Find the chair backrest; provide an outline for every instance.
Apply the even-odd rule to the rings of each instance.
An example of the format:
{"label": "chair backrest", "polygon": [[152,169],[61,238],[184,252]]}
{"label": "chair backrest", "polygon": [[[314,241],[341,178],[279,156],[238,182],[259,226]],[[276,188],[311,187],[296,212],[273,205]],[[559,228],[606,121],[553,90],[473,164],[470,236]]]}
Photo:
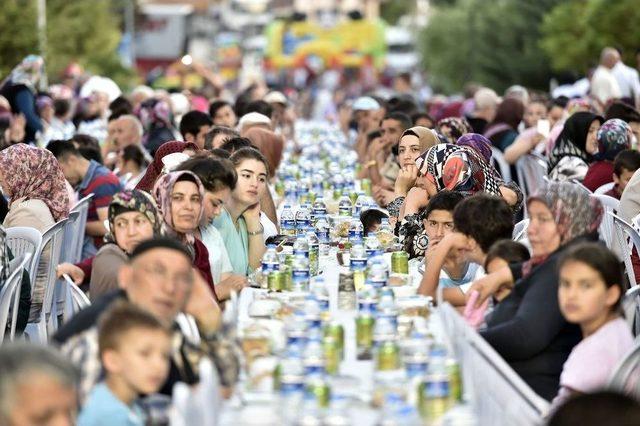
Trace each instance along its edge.
{"label": "chair backrest", "polygon": [[501,175],[503,180],[508,183],[512,181],[511,170],[509,163],[505,160],[502,152],[498,148],[491,146],[492,156],[492,163],[496,166],[499,171]]}
{"label": "chair backrest", "polygon": [[514,241],[518,241],[525,237],[526,233],[529,223],[530,219],[526,218],[515,224],[512,235]]}
{"label": "chair backrest", "polygon": [[[44,254],[47,258],[43,258],[47,267],[46,274],[45,289],[42,310],[45,315],[49,315],[51,311],[53,303],[57,277],[56,268],[60,262],[62,245],[64,234],[64,229],[69,219],[63,219],[49,228],[43,235],[42,240],[43,240],[40,257]],[[47,247],[47,252],[44,251]]]}
{"label": "chair backrest", "polygon": [[610,378],[607,388],[614,391],[632,396],[636,399],[640,399],[640,339],[636,339],[633,348],[629,351],[616,368]]}
{"label": "chair backrest", "polygon": [[[519,159],[516,164],[516,169],[518,181],[525,200],[539,188],[544,185],[547,172],[547,165],[545,160],[540,156],[532,154],[527,154]],[[526,203],[525,205],[525,215],[527,215]]]}
{"label": "chair backrest", "polygon": [[615,233],[618,243],[618,247],[620,250],[620,254],[623,258],[627,275],[629,281],[630,287],[634,287],[636,285],[636,281],[631,257],[633,246],[640,254],[640,235],[631,225],[615,214],[611,212],[607,212],[608,215],[612,216],[614,225]]}
{"label": "chair backrest", "polygon": [[614,233],[615,233],[613,221],[613,217],[607,214],[606,212],[616,213],[619,208],[619,200],[603,194],[598,194],[594,193],[589,196],[596,198],[601,202],[605,211],[605,215],[603,217],[599,229],[600,239],[606,242],[607,247],[611,248],[614,240]]}
{"label": "chair backrest", "polygon": [[13,259],[10,264],[11,270],[9,275],[6,281],[0,290],[0,343],[2,343],[6,332],[9,316],[11,314],[11,326],[9,336],[9,340],[14,340],[20,299],[20,292],[22,281],[23,272],[29,264],[32,254],[27,252]]}
{"label": "chair backrest", "polygon": [[640,285],[636,285],[628,290],[623,297],[622,302],[622,306],[624,313],[626,319],[634,336],[638,336],[640,333]]}
{"label": "chair backrest", "polygon": [[84,243],[85,229],[86,225],[89,206],[90,202],[93,197],[93,194],[89,194],[89,195],[79,200],[77,204],[71,209],[72,212],[77,211],[80,215],[78,220],[75,226],[75,231],[77,239],[75,241],[75,245],[73,255],[76,259],[81,260],[82,248]]}
{"label": "chair backrest", "polygon": [[577,187],[581,189],[585,192],[589,194],[592,194],[592,191],[588,188],[580,181],[576,179],[570,179],[570,182],[577,186]]}
{"label": "chair backrest", "polygon": [[77,227],[77,223],[80,219],[80,211],[70,211],[68,220],[69,219],[65,227],[63,240],[61,262],[76,263],[80,261],[80,259],[75,257],[75,248],[77,245],[76,239],[83,237],[84,233],[78,233]]}
{"label": "chair backrest", "polygon": [[68,322],[75,314],[91,305],[89,298],[86,295],[73,281],[67,274],[63,274],[63,280],[64,286],[60,286],[63,290],[65,295],[64,302],[63,323]]}
{"label": "chair backrest", "polygon": [[603,185],[597,188],[594,192],[594,194],[604,194],[612,189],[615,185],[614,181]]}
{"label": "chair backrest", "polygon": [[42,234],[37,229],[29,227],[10,227],[12,228],[5,228],[7,245],[11,251],[13,256],[16,257],[26,253],[31,253],[30,261],[26,267],[32,286],[35,281],[42,244]]}

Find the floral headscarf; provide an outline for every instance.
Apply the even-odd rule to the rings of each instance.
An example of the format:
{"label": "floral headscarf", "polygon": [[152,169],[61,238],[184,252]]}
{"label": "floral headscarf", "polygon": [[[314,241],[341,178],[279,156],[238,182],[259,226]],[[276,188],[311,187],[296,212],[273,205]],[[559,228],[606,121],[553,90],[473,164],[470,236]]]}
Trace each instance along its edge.
{"label": "floral headscarf", "polygon": [[43,82],[42,78],[44,74],[44,61],[42,57],[37,55],[29,55],[22,60],[11,72],[7,79],[0,86],[3,87],[8,84],[15,86],[18,85],[25,85],[29,90],[35,94],[42,88],[38,86]]}
{"label": "floral headscarf", "polygon": [[[192,234],[180,234],[175,230],[171,210],[171,195],[176,182],[186,175],[193,179],[198,187],[198,191],[202,200],[204,200],[205,194],[204,188],[199,178],[191,172],[187,171],[177,171],[166,174],[159,178],[154,187],[153,194],[158,204],[165,226],[165,232],[169,235],[176,236],[183,242],[193,245],[196,237]],[[204,214],[204,208],[201,208],[198,216],[196,219],[197,224],[201,222]]]}
{"label": "floral headscarf", "polygon": [[184,152],[182,151],[189,150],[198,151],[199,149],[197,145],[191,142],[172,141],[162,144],[155,154],[153,162],[148,166],[143,177],[136,186],[136,189],[142,190],[150,192],[153,188],[156,181],[161,174],[164,166],[162,160],[166,156],[173,153]]}
{"label": "floral headscarf", "polygon": [[0,170],[11,194],[12,202],[22,199],[26,200],[35,199],[42,200],[47,206],[56,222],[69,216],[69,197],[66,187],[64,175],[57,160],[50,151],[25,144],[14,144],[0,152]]}
{"label": "floral headscarf", "polygon": [[457,145],[470,147],[474,149],[484,158],[487,163],[490,163],[492,158],[491,143],[487,138],[482,135],[475,133],[467,133],[458,138],[456,142]]}
{"label": "floral headscarf", "polygon": [[630,126],[624,121],[620,119],[611,119],[602,124],[597,134],[598,146],[598,153],[594,157],[595,159],[600,160],[614,161],[617,154],[622,151],[631,148],[631,140],[632,132]]}
{"label": "floral headscarf", "polygon": [[477,151],[469,147],[450,144],[439,144],[434,146],[415,160],[421,174],[431,176],[438,192],[445,189],[462,193],[464,195],[472,195],[478,192],[486,192],[493,195],[500,196],[499,185],[493,168]]}
{"label": "floral headscarf", "polygon": [[602,117],[589,112],[576,112],[567,119],[554,147],[549,155],[548,170],[550,173],[564,156],[568,156],[580,158],[586,163],[590,163],[592,156],[586,152],[586,142],[590,126],[596,120],[601,123],[604,121]]}
{"label": "floral headscarf", "polygon": [[114,231],[115,227],[115,218],[120,214],[127,212],[140,212],[147,218],[153,227],[154,235],[161,235],[162,218],[160,217],[159,210],[155,201],[151,195],[144,191],[134,190],[122,191],[114,195],[108,209],[108,219],[110,232],[105,237],[105,241],[117,244]]}
{"label": "floral headscarf", "polygon": [[[550,182],[537,190],[527,201],[527,206],[533,201],[540,201],[550,210],[557,227],[561,246],[575,238],[594,233],[598,228],[603,218],[604,210],[600,200],[590,196],[587,192],[570,182]],[[523,265],[523,271],[525,275],[529,274],[533,268],[543,262],[549,254],[535,256]]]}
{"label": "floral headscarf", "polygon": [[[453,143],[460,138],[464,134],[472,132],[472,128],[466,119],[461,117],[449,117],[440,120],[436,125],[436,131],[441,134],[447,139],[448,143]],[[443,125],[451,129],[449,135],[445,134],[442,130]]]}

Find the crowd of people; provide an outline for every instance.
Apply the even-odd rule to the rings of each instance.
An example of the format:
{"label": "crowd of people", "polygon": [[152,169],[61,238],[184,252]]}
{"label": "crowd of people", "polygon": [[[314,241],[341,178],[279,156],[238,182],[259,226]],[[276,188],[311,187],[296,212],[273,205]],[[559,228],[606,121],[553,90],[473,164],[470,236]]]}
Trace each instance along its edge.
{"label": "crowd of people", "polygon": [[[223,396],[231,396],[240,374],[240,355],[235,337],[222,320],[225,302],[249,285],[252,272],[260,266],[268,239],[281,234],[278,212],[282,200],[275,188],[284,151],[296,153],[297,106],[291,96],[256,83],[237,95],[203,100],[199,93],[170,93],[141,85],[126,95],[95,91],[81,97],[79,80],[42,88],[43,59],[29,55],[0,84],[0,239],[2,288],[13,256],[7,245],[5,230],[19,225],[43,232],[66,217],[80,199],[90,196],[81,262],[57,264],[57,275],[68,274],[92,302],[58,329],[47,346],[5,343],[0,348],[0,424],[34,424],[144,424],[168,403],[174,383],[198,383],[198,362],[205,357],[213,362],[220,378]],[[601,202],[589,194],[597,190],[620,201],[618,216],[631,223],[640,212],[640,126],[638,73],[615,71],[625,67],[615,49],[606,48],[591,81],[591,90],[583,97],[555,96],[513,85],[501,97],[493,89],[470,84],[463,98],[434,96],[423,104],[410,93],[381,97],[374,92],[348,98],[338,90],[323,120],[339,129],[357,155],[360,179],[369,180],[377,208],[361,212],[365,232],[374,232],[387,217],[408,256],[421,262],[418,293],[449,301],[538,395],[551,402],[557,425],[580,396],[603,389],[615,367],[635,343],[620,306],[629,283],[621,260],[625,247],[607,247],[598,233],[605,213]],[[34,282],[23,276],[16,327],[19,334],[41,314],[48,267],[43,259]],[[547,163],[547,183],[525,198],[514,169],[520,159],[531,155]],[[194,317],[201,339],[194,344],[175,323],[181,312]],[[529,221],[523,238],[513,241],[514,225],[525,218]],[[496,169],[496,156],[511,166],[510,180]],[[626,400],[628,411],[638,413],[637,404]]]}

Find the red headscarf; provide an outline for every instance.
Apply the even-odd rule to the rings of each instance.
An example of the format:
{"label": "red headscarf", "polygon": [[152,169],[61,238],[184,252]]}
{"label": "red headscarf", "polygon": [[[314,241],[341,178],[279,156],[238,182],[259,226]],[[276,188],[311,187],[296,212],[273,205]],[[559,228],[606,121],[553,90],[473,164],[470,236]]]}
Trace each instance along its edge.
{"label": "red headscarf", "polygon": [[151,193],[155,183],[162,172],[163,168],[162,159],[169,154],[182,152],[188,149],[195,151],[199,150],[198,146],[191,142],[172,141],[165,143],[159,147],[154,156],[153,162],[148,166],[144,176],[136,186],[135,189],[147,191],[147,192]]}
{"label": "red headscarf", "polygon": [[37,198],[46,204],[56,222],[69,216],[69,198],[65,183],[65,178],[57,160],[50,151],[20,143],[11,146],[0,152],[0,168],[5,182],[10,192],[12,202],[21,199],[28,200]]}

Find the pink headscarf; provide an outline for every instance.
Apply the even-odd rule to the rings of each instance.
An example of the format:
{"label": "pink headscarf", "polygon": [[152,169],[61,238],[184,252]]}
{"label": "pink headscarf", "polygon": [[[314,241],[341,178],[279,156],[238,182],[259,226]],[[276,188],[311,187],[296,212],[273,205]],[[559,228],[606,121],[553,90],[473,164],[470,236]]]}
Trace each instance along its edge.
{"label": "pink headscarf", "polygon": [[21,199],[28,200],[37,198],[46,204],[56,222],[69,216],[69,198],[65,184],[65,178],[57,160],[50,151],[20,143],[11,146],[0,152],[0,168],[5,183],[11,193],[12,202]]}

